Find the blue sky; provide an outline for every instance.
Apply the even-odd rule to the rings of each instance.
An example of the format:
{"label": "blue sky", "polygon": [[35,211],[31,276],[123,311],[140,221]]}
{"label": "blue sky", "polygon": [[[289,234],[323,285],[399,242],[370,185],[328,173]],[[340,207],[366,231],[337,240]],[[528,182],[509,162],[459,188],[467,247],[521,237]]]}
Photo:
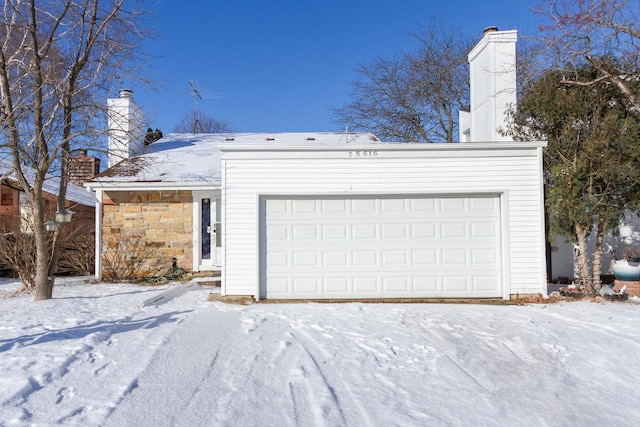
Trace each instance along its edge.
{"label": "blue sky", "polygon": [[151,125],[169,133],[184,114],[195,107],[194,97],[190,95],[189,81],[195,81],[205,97],[199,104],[199,110],[217,118],[228,120],[236,131],[244,132],[339,131],[329,109],[347,103],[357,66],[379,57],[388,58],[417,46],[410,33],[416,31],[419,23],[427,23],[432,17],[442,20],[445,27],[456,27],[468,34],[480,37],[484,28],[493,24],[503,30],[518,29],[520,35],[535,34],[540,18],[531,11],[538,0],[496,0],[489,2],[470,0],[431,1],[427,0],[213,0],[187,1],[165,0],[157,6],[156,21],[157,39],[146,44],[145,49],[155,56],[150,62],[150,74],[162,87],[156,92],[126,82],[122,84],[134,89],[134,98],[151,120]]}

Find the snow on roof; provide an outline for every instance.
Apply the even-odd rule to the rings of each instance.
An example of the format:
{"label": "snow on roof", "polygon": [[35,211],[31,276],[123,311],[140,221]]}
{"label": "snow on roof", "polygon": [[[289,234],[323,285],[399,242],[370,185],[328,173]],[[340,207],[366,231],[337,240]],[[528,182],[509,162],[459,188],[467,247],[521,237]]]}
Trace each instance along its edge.
{"label": "snow on roof", "polygon": [[[93,195],[83,188],[68,182],[66,197],[66,200],[78,204],[86,206],[95,206],[96,201]],[[5,158],[0,158],[0,176],[4,179],[9,179],[16,182],[18,181],[13,171],[13,165],[11,161]],[[43,184],[43,190],[48,193],[57,196],[59,191],[60,181],[59,177],[48,175]],[[33,169],[27,166],[22,167],[26,179],[31,185],[34,179],[35,173]]]}
{"label": "snow on roof", "polygon": [[373,133],[360,133],[298,132],[296,133],[237,133],[215,134],[170,134],[148,146],[145,153],[122,161],[98,175],[92,182],[100,184],[117,183],[186,183],[220,185],[221,175],[220,144],[253,144],[297,146],[364,144],[382,143]]}

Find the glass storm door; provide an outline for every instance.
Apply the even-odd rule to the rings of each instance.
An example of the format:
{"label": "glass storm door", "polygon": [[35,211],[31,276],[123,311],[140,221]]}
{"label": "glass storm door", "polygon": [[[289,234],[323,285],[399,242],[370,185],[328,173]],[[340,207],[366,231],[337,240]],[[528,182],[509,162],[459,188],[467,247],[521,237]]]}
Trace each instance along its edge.
{"label": "glass storm door", "polygon": [[213,236],[214,230],[212,230],[211,205],[211,198],[202,198],[201,201],[201,257],[202,261],[211,260],[211,241]]}
{"label": "glass storm door", "polygon": [[198,191],[194,191],[194,264],[198,270],[209,270],[219,265],[221,246],[221,199],[211,192]]}

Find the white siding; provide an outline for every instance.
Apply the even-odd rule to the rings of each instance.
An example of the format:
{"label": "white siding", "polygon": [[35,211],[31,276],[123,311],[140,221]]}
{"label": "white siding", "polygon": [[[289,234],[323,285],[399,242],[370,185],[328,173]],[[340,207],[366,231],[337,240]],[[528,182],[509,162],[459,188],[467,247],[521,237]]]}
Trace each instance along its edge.
{"label": "white siding", "polygon": [[233,147],[223,147],[223,176],[224,233],[223,292],[229,295],[256,295],[258,291],[259,225],[258,213],[260,196],[277,195],[411,195],[500,194],[503,202],[504,272],[506,294],[545,292],[544,235],[542,217],[540,144],[502,144],[486,146],[459,144],[454,148],[446,146],[436,147],[432,144],[416,145],[410,150],[404,144],[396,148],[386,144],[382,147],[351,147],[343,149],[282,150],[251,150]]}
{"label": "white siding", "polygon": [[516,107],[516,49],[517,31],[512,31],[499,31],[486,33],[483,38],[468,55],[468,59],[470,66],[470,116],[471,128],[470,133],[471,141],[512,141],[511,136],[501,135],[498,129],[506,125],[506,113],[510,107]]}

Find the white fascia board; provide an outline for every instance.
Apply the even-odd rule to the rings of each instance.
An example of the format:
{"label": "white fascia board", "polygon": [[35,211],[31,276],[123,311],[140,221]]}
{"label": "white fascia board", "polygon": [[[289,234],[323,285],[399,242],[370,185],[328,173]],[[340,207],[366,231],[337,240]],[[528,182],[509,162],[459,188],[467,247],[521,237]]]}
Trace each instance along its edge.
{"label": "white fascia board", "polygon": [[163,190],[167,191],[178,190],[199,190],[203,189],[214,190],[218,190],[222,187],[220,181],[204,182],[191,182],[187,183],[171,182],[100,182],[98,181],[85,183],[84,186],[90,191],[102,190],[107,191],[136,191]]}
{"label": "white fascia board", "polygon": [[222,148],[221,159],[226,160],[249,159],[258,159],[263,160],[289,158],[325,158],[359,161],[364,161],[368,159],[401,158],[411,157],[418,158],[456,158],[509,157],[528,157],[537,156],[537,149],[547,147],[547,142],[509,142],[475,143],[409,144],[353,145],[349,146],[318,146],[301,148],[289,146],[255,146],[249,147],[245,145],[239,148],[240,144],[227,148],[226,146]]}
{"label": "white fascia board", "polygon": [[386,143],[370,144],[310,145],[301,146],[287,145],[243,144],[221,144],[219,147],[223,153],[234,152],[247,152],[254,151],[258,152],[281,151],[294,151],[298,152],[307,151],[315,152],[322,151],[419,151],[493,150],[514,149],[528,149],[548,146],[546,141],[529,141],[525,142],[481,142],[459,143]]}

